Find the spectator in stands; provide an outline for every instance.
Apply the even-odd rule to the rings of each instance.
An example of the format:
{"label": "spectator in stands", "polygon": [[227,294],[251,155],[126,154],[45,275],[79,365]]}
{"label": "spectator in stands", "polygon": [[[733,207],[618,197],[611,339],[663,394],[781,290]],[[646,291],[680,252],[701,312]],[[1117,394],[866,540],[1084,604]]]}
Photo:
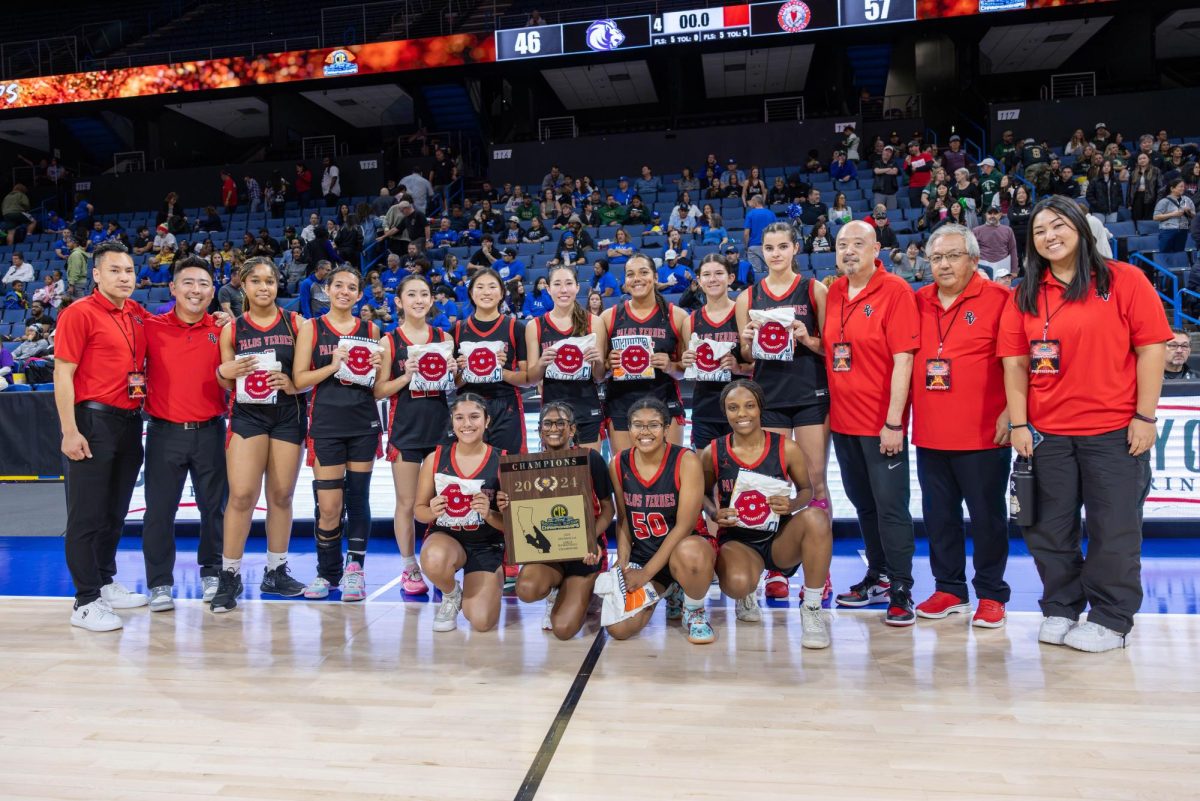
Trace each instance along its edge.
{"label": "spectator in stands", "polygon": [[30,304],[29,313],[25,320],[25,326],[38,326],[44,332],[49,332],[53,330],[55,325],[55,320],[46,312],[47,305],[36,299],[36,292],[35,297]]}
{"label": "spectator in stands", "polygon": [[905,159],[903,166],[904,172],[909,178],[909,199],[911,208],[920,208],[922,201],[922,192],[932,179],[934,163],[931,153],[922,150],[920,142],[913,140],[908,143],[908,155]]}
{"label": "spectator in stands", "polygon": [[[525,242],[539,244],[549,241],[553,238],[544,225],[541,219],[535,218],[531,223],[529,230],[524,233]],[[572,214],[567,220],[567,227],[570,228],[570,219],[579,219]]]}
{"label": "spectator in stands", "polygon": [[894,148],[890,145],[884,145],[881,154],[872,162],[873,182],[873,205],[884,205],[886,209],[893,210],[897,208],[896,196],[899,189],[899,178],[900,168],[894,157]]}
{"label": "spectator in stands", "polygon": [[720,178],[712,177],[707,184],[707,188],[704,193],[704,198],[712,200],[720,199],[725,196],[725,188]]}
{"label": "spectator in stands", "polygon": [[761,171],[759,167],[752,165],[749,176],[744,184],[741,197],[744,205],[748,204],[751,198],[758,197],[763,200],[765,206],[767,202],[767,187],[761,176]]}
{"label": "spectator in stands", "polygon": [[152,262],[148,262],[138,273],[138,288],[164,287],[168,286],[171,280],[171,274],[170,265]]}
{"label": "spectator in stands", "polygon": [[813,226],[810,235],[804,240],[804,251],[809,254],[820,253],[828,253],[833,251],[833,246],[832,237],[830,236],[828,223],[824,221],[820,221]]}
{"label": "spectator in stands", "polygon": [[379,194],[370,203],[370,209],[372,214],[378,217],[383,217],[391,206],[393,202],[389,189],[386,186],[381,188]]}
{"label": "spectator in stands", "polygon": [[394,253],[389,253],[386,263],[386,267],[379,276],[379,280],[381,284],[386,291],[394,293],[398,289],[400,282],[407,276],[407,271],[402,268],[400,256]]}
{"label": "spectator in stands", "polygon": [[979,177],[980,205],[985,209],[991,206],[998,190],[1003,176],[997,168],[995,160],[989,157],[982,160],[979,166]]}
{"label": "spectator in stands", "polygon": [[[1014,141],[1014,134],[1012,130],[1006,130],[1001,134],[1001,139],[994,148],[992,154],[994,162],[993,167],[1003,175],[1013,171],[1019,162],[1019,153]],[[979,164],[982,168],[983,161]]]}
{"label": "spectator in stands", "polygon": [[12,189],[0,202],[0,213],[2,217],[4,226],[7,230],[7,246],[12,246],[16,243],[23,240],[26,235],[32,235],[36,229],[37,223],[36,219],[30,212],[30,202],[25,185],[21,183],[15,183]]}
{"label": "spectator in stands", "polygon": [[904,251],[897,250],[892,253],[893,272],[899,276],[911,282],[920,282],[930,275],[930,265],[916,240],[910,240]]}
{"label": "spectator in stands", "polygon": [[1185,196],[1190,197],[1194,204],[1200,191],[1200,161],[1194,160],[1186,163],[1181,176],[1185,183]]}
{"label": "spectator in stands", "polygon": [[451,222],[448,217],[444,217],[440,220],[438,230],[434,232],[431,237],[431,248],[444,250],[457,245],[460,237],[459,233],[453,230],[451,226]]}
{"label": "spectator in stands", "polygon": [[221,219],[214,206],[209,205],[205,210],[204,217],[196,222],[196,231],[203,232],[222,232],[224,229]]}
{"label": "spectator in stands", "polygon": [[841,144],[841,150],[846,156],[849,161],[856,162],[860,160],[859,149],[861,140],[855,131],[855,126],[851,124],[847,124],[843,129],[843,138]]}
{"label": "spectator in stands", "polygon": [[724,182],[721,197],[740,200],[742,195],[742,185],[737,173],[728,171],[724,174]]}
{"label": "spectator in stands", "polygon": [[20,340],[18,345],[12,352],[12,356],[17,365],[18,372],[23,372],[24,364],[27,360],[47,355],[51,349],[51,344],[41,326],[37,324],[26,325],[24,334]]}
{"label": "spectator in stands", "polygon": [[68,232],[64,232],[60,238],[51,246],[57,258],[65,261],[69,256],[74,238],[72,234]]}
{"label": "spectator in stands", "polygon": [[264,197],[266,207],[273,219],[281,219],[285,216],[286,208],[286,198],[288,183],[278,171],[273,171],[265,186]]}
{"label": "spectator in stands", "polygon": [[532,196],[524,195],[520,201],[510,213],[521,221],[528,222],[539,216],[539,207],[534,204]]}
{"label": "spectator in stands", "polygon": [[518,244],[524,241],[525,237],[525,232],[520,223],[520,219],[514,215],[508,218],[508,228],[499,235],[499,241],[503,244]]}
{"label": "spectator in stands", "polygon": [[411,202],[416,209],[427,214],[429,203],[435,192],[433,183],[422,174],[418,165],[414,164],[410,173],[403,180],[403,186],[411,198]]}
{"label": "spectator in stands", "polygon": [[322,259],[315,262],[315,271],[301,282],[298,291],[300,311],[305,318],[313,319],[325,314],[329,309],[330,303],[328,294],[326,290],[326,280],[332,268],[331,261]]}
{"label": "spectator in stands", "polygon": [[46,273],[43,279],[43,286],[39,288],[34,292],[33,299],[36,303],[41,303],[44,307],[48,307],[57,309],[61,304],[61,293],[59,289],[58,284],[50,273]]}
{"label": "spectator in stands", "polygon": [[[323,260],[327,260],[332,264],[338,263],[339,256],[329,237],[328,230],[324,227],[317,227],[315,238],[305,246],[304,255],[304,260],[307,264],[314,265]],[[244,251],[253,249],[257,243],[253,242],[243,248]]]}
{"label": "spectator in stands", "polygon": [[229,281],[220,287],[217,293],[217,301],[220,309],[233,318],[239,317],[242,313],[245,301],[245,297],[241,282],[241,276],[239,271],[234,271],[230,276]]}
{"label": "spectator in stands", "polygon": [[968,227],[974,227],[978,222],[978,214],[981,204],[981,191],[977,185],[971,181],[971,175],[969,170],[965,168],[959,168],[954,171],[955,184],[950,191],[952,199],[961,205],[966,213],[965,217]]}
{"label": "spectator in stands", "polygon": [[763,233],[766,227],[777,220],[774,212],[764,208],[762,196],[753,196],[749,202],[749,209],[746,214],[743,232],[743,240],[746,250],[747,256],[758,272],[766,274],[766,263],[762,253]]}
{"label": "spectator in stands", "polygon": [[11,265],[7,270],[3,278],[0,282],[8,289],[14,281],[21,281],[28,284],[35,279],[35,271],[32,264],[24,261],[23,254],[19,251],[15,251],[11,256]]}
{"label": "spectator in stands", "polygon": [[235,182],[228,170],[223,169],[220,171],[221,187],[221,204],[224,208],[227,214],[233,214],[238,204],[238,191]]}
{"label": "spectator in stands", "polygon": [[1031,183],[1039,193],[1048,193],[1049,189],[1050,167],[1050,155],[1046,148],[1031,138],[1026,138],[1022,150],[1022,163],[1025,179]]}
{"label": "spectator in stands", "polygon": [[626,211],[626,223],[633,225],[649,223],[651,216],[640,195],[634,195],[631,199],[628,207]]}
{"label": "spectator in stands", "polygon": [[692,262],[690,247],[684,239],[681,231],[672,228],[668,230],[667,234],[666,249],[673,249],[677,252],[680,263],[691,266]]}
{"label": "spectator in stands", "polygon": [[28,304],[28,298],[25,289],[26,283],[17,279],[10,284],[4,284],[5,290],[3,298],[2,308],[6,310],[23,310],[27,308]]}
{"label": "spectator in stands", "polygon": [[470,258],[469,264],[481,267],[492,267],[496,262],[500,260],[500,256],[494,246],[494,241],[491,235],[484,235],[481,240],[480,247]]}
{"label": "spectator in stands", "polygon": [[1152,218],[1159,192],[1161,181],[1161,172],[1144,153],[1139,153],[1134,166],[1129,172],[1128,185],[1129,204],[1133,220],[1148,220]]}
{"label": "spectator in stands", "polygon": [[342,193],[342,187],[340,181],[340,171],[338,167],[330,156],[325,156],[322,161],[323,169],[321,181],[321,190],[326,206],[336,206]]}
{"label": "spectator in stands", "polygon": [[614,240],[607,249],[606,254],[611,267],[623,269],[629,257],[633,255],[635,249],[630,240],[628,232],[623,227],[617,229],[614,236]]}
{"label": "spectator in stands", "polygon": [[1119,218],[1119,210],[1122,205],[1123,195],[1121,183],[1113,173],[1113,162],[1105,160],[1099,175],[1087,183],[1086,199],[1092,214],[1105,223],[1116,223]]}
{"label": "spectator in stands", "polygon": [[1002,216],[998,207],[988,207],[985,213],[985,223],[974,228],[972,232],[978,242],[979,250],[979,266],[985,269],[993,280],[1014,274],[1019,260],[1016,238],[1011,228],[1001,225]]}
{"label": "spectator in stands", "polygon": [[1177,177],[1169,180],[1166,193],[1154,207],[1153,220],[1159,223],[1158,242],[1158,251],[1163,253],[1182,252],[1185,248],[1191,223],[1196,214],[1196,209],[1191,199],[1184,195],[1185,184],[1182,178]]}
{"label": "spectator in stands", "polygon": [[311,201],[312,197],[312,188],[313,176],[311,171],[303,162],[295,164],[295,175],[294,184],[297,200],[303,205]]}
{"label": "spectator in stands", "polygon": [[479,210],[475,213],[474,218],[478,224],[479,230],[486,234],[498,234],[504,229],[505,224],[501,213],[494,209],[490,201],[485,200],[481,202]]}
{"label": "spectator in stands", "polygon": [[1166,343],[1166,359],[1164,367],[1164,380],[1190,380],[1198,377],[1190,369],[1188,363],[1191,353],[1191,344],[1189,334],[1180,328],[1172,328],[1173,339]]}
{"label": "spectator in stands", "polygon": [[729,274],[736,276],[729,289],[735,291],[740,291],[754,284],[756,279],[753,265],[747,260],[740,257],[738,247],[730,242],[723,250]]}
{"label": "spectator in stands", "polygon": [[942,153],[942,163],[947,172],[952,174],[961,169],[973,170],[976,166],[975,162],[962,148],[962,141],[960,136],[956,134],[949,138],[949,149]]}
{"label": "spectator in stands", "polygon": [[677,195],[680,195],[685,192],[697,192],[700,188],[700,184],[690,167],[681,167],[681,174],[679,178],[673,180],[676,187]]}
{"label": "spectator in stands", "polygon": [[525,316],[524,310],[526,294],[523,280],[519,278],[513,278],[506,282],[505,286],[507,290],[507,297],[504,304],[512,315],[520,319]]}
{"label": "spectator in stands", "polygon": [[833,181],[841,183],[847,183],[857,179],[857,168],[854,162],[849,161],[844,151],[837,151],[829,169],[830,177]]}
{"label": "spectator in stands", "polygon": [[566,231],[560,244],[545,265],[551,267],[562,265],[577,267],[587,263],[584,252],[578,246],[574,234],[570,231]]}
{"label": "spectator in stands", "polygon": [[250,212],[254,213],[262,210],[262,191],[258,181],[249,175],[244,175],[243,179]]}
{"label": "spectator in stands", "polygon": [[659,292],[666,294],[680,294],[689,287],[694,278],[693,273],[678,261],[678,253],[672,249],[668,249],[664,253],[662,264],[657,270],[656,287]]}
{"label": "spectator in stands", "polygon": [[143,225],[138,228],[136,235],[131,244],[131,248],[134,254],[139,255],[149,254],[153,252],[153,238],[150,234],[149,228]]}
{"label": "spectator in stands", "polygon": [[721,215],[711,211],[711,204],[706,204],[704,218],[697,227],[701,234],[701,243],[705,245],[718,245],[722,246],[728,243],[728,232],[724,225],[723,219]]}
{"label": "spectator in stands", "polygon": [[1083,129],[1076,129],[1069,140],[1063,148],[1063,158],[1074,158],[1078,161],[1083,155],[1087,144]]}
{"label": "spectator in stands", "polygon": [[620,225],[624,224],[626,217],[626,208],[618,202],[614,193],[608,193],[605,205],[598,210],[598,215],[602,225]]}
{"label": "spectator in stands", "polygon": [[826,204],[821,201],[821,194],[819,189],[813,188],[809,193],[807,200],[801,207],[801,213],[800,218],[804,225],[809,226],[815,225],[819,220],[827,220],[829,217],[829,210]]}
{"label": "spectator in stands", "polygon": [[[1079,199],[1081,195],[1081,189],[1079,181],[1076,177],[1073,168],[1069,165],[1060,167],[1056,175],[1052,170],[1051,177],[1051,193],[1074,199]],[[1111,174],[1112,161],[1102,161],[1103,169],[1108,169]],[[1097,179],[1100,173],[1098,171]]]}
{"label": "spectator in stands", "polygon": [[660,178],[655,176],[648,165],[642,165],[640,177],[635,182],[634,187],[637,194],[647,194],[656,193],[660,191],[662,187]]}
{"label": "spectator in stands", "polygon": [[736,159],[730,158],[720,176],[724,182],[728,183],[731,175],[736,176],[738,185],[746,183],[746,174],[738,168],[738,163]]}
{"label": "spectator in stands", "polygon": [[563,176],[559,169],[558,165],[552,165],[549,172],[542,178],[541,189],[550,189],[555,190],[563,184]]}
{"label": "spectator in stands", "polygon": [[697,225],[697,221],[701,215],[701,211],[691,200],[690,191],[685,190],[680,193],[678,202],[671,212],[668,219],[668,227],[678,229],[684,232],[689,232]]}
{"label": "spectator in stands", "polygon": [[863,218],[873,228],[881,249],[894,249],[898,247],[898,237],[891,225],[886,207],[882,204],[877,204],[871,213]]}
{"label": "spectator in stands", "polygon": [[345,223],[338,231],[334,241],[334,245],[342,262],[348,262],[358,269],[361,263],[361,255],[364,243],[364,234],[357,214],[350,213],[346,216]]}
{"label": "spectator in stands", "polygon": [[773,184],[768,193],[768,203],[773,206],[776,205],[786,205],[792,197],[785,183],[783,176],[776,176]]}
{"label": "spectator in stands", "polygon": [[[407,252],[407,246],[409,242],[417,243],[419,248],[423,250],[430,234],[428,221],[425,215],[414,208],[413,204],[406,200],[401,200],[390,209],[385,219],[385,229],[380,233],[380,237],[385,238],[389,247],[394,253],[403,254]],[[489,202],[485,201],[484,205],[493,216],[495,220],[489,220],[489,226],[497,225],[500,219],[499,215],[491,211]]]}
{"label": "spectator in stands", "polygon": [[844,224],[853,219],[854,213],[850,207],[844,193],[838,192],[835,196],[833,205],[829,210],[828,218],[831,223]]}
{"label": "spectator in stands", "polygon": [[587,309],[589,313],[595,316],[599,316],[604,311],[604,301],[602,296],[594,290],[591,290],[588,295],[587,305]]}
{"label": "spectator in stands", "polygon": [[88,255],[82,243],[78,241],[72,241],[72,250],[67,261],[67,268],[68,296],[72,299],[79,299],[85,297],[88,284]]}
{"label": "spectator in stands", "polygon": [[933,168],[932,176],[928,184],[923,188],[920,202],[923,207],[927,207],[937,195],[937,191],[939,187],[945,187],[949,189],[950,184],[947,178],[944,168],[939,165]]}
{"label": "spectator in stands", "polygon": [[316,212],[310,214],[309,219],[309,224],[302,229],[299,235],[304,244],[311,242],[316,236],[316,232],[321,228],[320,217]]}

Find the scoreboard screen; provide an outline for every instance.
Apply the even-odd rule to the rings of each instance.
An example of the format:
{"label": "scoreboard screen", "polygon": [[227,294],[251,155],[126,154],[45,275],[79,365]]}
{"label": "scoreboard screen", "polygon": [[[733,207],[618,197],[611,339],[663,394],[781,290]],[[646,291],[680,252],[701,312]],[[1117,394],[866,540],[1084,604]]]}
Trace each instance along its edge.
{"label": "scoreboard screen", "polygon": [[643,15],[524,28],[500,30],[496,32],[496,59],[500,61],[597,52],[609,52],[647,47],[651,46],[651,17]]}

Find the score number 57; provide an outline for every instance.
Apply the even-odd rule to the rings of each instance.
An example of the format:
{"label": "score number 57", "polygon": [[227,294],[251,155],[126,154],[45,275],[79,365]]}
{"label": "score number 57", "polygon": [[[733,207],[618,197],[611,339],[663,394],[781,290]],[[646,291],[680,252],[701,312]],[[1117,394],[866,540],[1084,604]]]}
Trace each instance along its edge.
{"label": "score number 57", "polygon": [[869,21],[877,21],[886,20],[888,16],[890,8],[891,0],[863,0],[864,4],[864,12],[865,18]]}

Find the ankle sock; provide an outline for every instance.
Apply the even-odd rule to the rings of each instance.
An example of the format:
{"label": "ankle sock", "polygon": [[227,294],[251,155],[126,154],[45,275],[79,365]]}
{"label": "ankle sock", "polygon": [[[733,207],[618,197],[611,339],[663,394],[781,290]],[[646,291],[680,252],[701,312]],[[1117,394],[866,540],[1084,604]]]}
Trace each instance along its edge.
{"label": "ankle sock", "polygon": [[694,610],[703,608],[705,602],[705,598],[696,599],[692,598],[685,593],[683,594],[684,600],[683,606],[686,610]]}
{"label": "ankle sock", "polygon": [[402,566],[404,571],[408,571],[417,567],[417,560],[415,555],[411,555],[407,556],[402,556]]}
{"label": "ankle sock", "polygon": [[286,551],[281,553],[273,553],[268,550],[267,555],[267,570],[272,571],[285,564],[286,564],[288,555]]}
{"label": "ankle sock", "polygon": [[820,608],[821,606],[823,591],[823,587],[819,588],[813,588],[805,586],[803,589],[803,605],[810,608]]}
{"label": "ankle sock", "polygon": [[240,574],[240,568],[242,559],[231,559],[222,557],[222,571],[231,571],[236,574]]}

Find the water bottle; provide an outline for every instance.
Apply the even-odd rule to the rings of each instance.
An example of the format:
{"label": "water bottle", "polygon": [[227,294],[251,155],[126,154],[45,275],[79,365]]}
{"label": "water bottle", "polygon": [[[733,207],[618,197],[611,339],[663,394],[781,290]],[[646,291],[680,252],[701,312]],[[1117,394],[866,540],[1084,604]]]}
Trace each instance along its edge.
{"label": "water bottle", "polygon": [[1032,526],[1037,522],[1036,507],[1037,494],[1032,462],[1023,456],[1019,456],[1015,459],[1010,477],[1009,496],[1009,508],[1010,518],[1018,525],[1024,527]]}

